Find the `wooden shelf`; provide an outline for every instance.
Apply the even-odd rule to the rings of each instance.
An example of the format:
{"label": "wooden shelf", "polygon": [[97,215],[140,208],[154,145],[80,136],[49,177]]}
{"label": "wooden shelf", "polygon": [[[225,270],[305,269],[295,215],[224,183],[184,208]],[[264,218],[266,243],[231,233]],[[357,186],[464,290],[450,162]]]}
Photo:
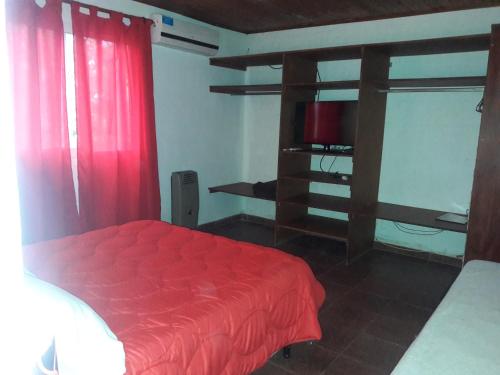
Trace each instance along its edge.
{"label": "wooden shelf", "polygon": [[[481,88],[485,86],[486,80],[486,76],[467,76],[465,77],[450,77],[428,78],[391,79],[389,80],[387,85],[380,85],[379,90],[404,89],[419,89],[423,90],[428,89],[453,88]],[[352,80],[350,81],[329,81],[309,83],[295,83],[286,85],[286,87],[306,89],[319,90],[355,89],[359,89],[359,80]]]}
{"label": "wooden shelf", "polygon": [[[451,77],[429,78],[390,79],[387,85],[380,85],[378,90],[396,90],[400,91],[407,90],[432,91],[438,89],[482,88],[485,86],[486,78],[483,76],[469,76],[467,77]],[[210,92],[234,95],[281,95],[283,86],[280,84],[262,84],[260,85],[241,85],[219,86],[210,86]],[[359,89],[359,80],[349,80],[347,81],[330,81],[307,83],[297,83],[287,84],[285,88],[312,90],[332,90]]]}
{"label": "wooden shelf", "polygon": [[309,193],[296,196],[282,200],[286,203],[296,204],[309,207],[314,208],[332,211],[344,212],[346,213],[350,211],[350,199],[342,197],[315,193]]}
{"label": "wooden shelf", "polygon": [[353,150],[351,149],[347,151],[334,151],[336,150],[329,151],[325,151],[321,149],[301,150],[288,150],[286,149],[281,151],[284,153],[289,154],[294,154],[315,155],[325,155],[329,156],[346,157],[352,157],[353,155]]}
{"label": "wooden shelf", "polygon": [[387,85],[380,85],[379,90],[384,91],[396,91],[403,92],[407,90],[410,91],[419,91],[423,92],[428,91],[440,91],[462,89],[467,89],[484,88],[486,81],[486,77],[482,76],[468,76],[466,77],[451,77],[429,78],[403,79],[390,79]]}
{"label": "wooden shelf", "polygon": [[[447,222],[435,219],[447,212],[407,206],[387,203],[379,202],[376,208],[375,214],[378,219],[388,220],[406,224],[415,225],[443,230],[463,233],[467,233],[467,225]],[[285,203],[303,205],[308,207],[341,212],[350,212],[350,199],[348,198],[327,195],[314,193],[309,193],[287,199],[283,201]],[[210,193],[214,193],[219,192],[248,197],[273,201],[272,199],[256,196],[253,191],[253,184],[249,183],[242,182],[209,188]]]}
{"label": "wooden shelf", "polygon": [[435,88],[458,87],[484,87],[486,82],[486,76],[467,76],[465,77],[450,77],[428,78],[404,79],[389,79],[389,88]]}
{"label": "wooden shelf", "polygon": [[291,55],[315,61],[328,61],[339,60],[360,59],[365,48],[381,50],[392,56],[424,55],[479,51],[488,50],[490,45],[490,34],[481,34],[477,35],[428,39],[386,43],[381,43],[335,47],[277,52],[238,56],[215,58],[210,58],[210,64],[216,66],[234,69],[243,70],[251,66],[259,66],[283,64],[284,55]]}
{"label": "wooden shelf", "polygon": [[272,52],[270,53],[256,54],[250,55],[234,56],[228,57],[210,58],[210,65],[216,66],[239,70],[246,70],[247,67],[254,66],[279,65],[283,64],[283,52]]}
{"label": "wooden shelf", "polygon": [[329,81],[309,83],[293,83],[285,85],[287,88],[319,90],[329,90],[352,89],[359,89],[359,80],[348,80],[346,81]]}
{"label": "wooden shelf", "polygon": [[347,242],[348,226],[348,222],[340,220],[314,215],[308,215],[300,219],[287,222],[280,224],[279,227],[299,232],[310,235],[328,238],[344,242]]}
{"label": "wooden shelf", "polygon": [[245,85],[223,86],[210,86],[210,92],[215,93],[220,93],[234,95],[281,95],[282,88],[282,84],[263,84],[261,85]]}
{"label": "wooden shelf", "polygon": [[376,214],[377,218],[387,220],[403,223],[438,229],[463,233],[467,233],[467,225],[447,222],[438,220],[436,218],[446,213],[446,212],[400,205],[381,202],[378,202],[376,209]]}
{"label": "wooden shelf", "polygon": [[210,187],[209,190],[210,193],[214,193],[219,192],[236,195],[266,200],[273,201],[275,199],[270,199],[266,197],[256,196],[253,190],[253,184],[244,182],[237,183],[225,185],[214,187]]}
{"label": "wooden shelf", "polygon": [[294,174],[281,177],[285,179],[301,180],[313,182],[342,185],[351,185],[352,176],[348,174],[336,173],[332,173],[316,171],[305,171]]}

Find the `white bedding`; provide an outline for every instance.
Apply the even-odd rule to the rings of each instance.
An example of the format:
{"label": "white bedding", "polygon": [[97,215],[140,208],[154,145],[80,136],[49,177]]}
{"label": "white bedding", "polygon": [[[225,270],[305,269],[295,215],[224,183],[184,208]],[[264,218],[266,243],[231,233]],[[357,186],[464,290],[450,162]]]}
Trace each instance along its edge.
{"label": "white bedding", "polygon": [[500,375],[500,264],[486,261],[471,261],[466,265],[449,291],[421,332],[392,373],[394,375]]}
{"label": "white bedding", "polygon": [[26,340],[26,353],[27,359],[40,358],[54,338],[58,361],[59,375],[121,375],[125,373],[125,356],[123,345],[105,323],[89,305],[66,291],[39,279],[31,274],[24,273],[26,299],[25,314],[27,314],[23,328],[29,332],[29,340]]}

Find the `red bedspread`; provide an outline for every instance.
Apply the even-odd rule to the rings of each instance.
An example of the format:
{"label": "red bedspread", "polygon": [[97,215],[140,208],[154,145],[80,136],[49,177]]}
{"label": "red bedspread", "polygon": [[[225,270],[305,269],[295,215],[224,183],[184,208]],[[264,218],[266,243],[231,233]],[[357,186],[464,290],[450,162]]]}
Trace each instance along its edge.
{"label": "red bedspread", "polygon": [[140,221],[29,246],[24,249],[26,268],[41,278],[65,289],[84,300],[99,313],[125,346],[127,374],[183,374],[247,374],[264,363],[274,352],[291,343],[321,338],[321,333],[317,318],[317,311],[324,299],[324,291],[304,261],[276,250],[182,228],[161,222]]}

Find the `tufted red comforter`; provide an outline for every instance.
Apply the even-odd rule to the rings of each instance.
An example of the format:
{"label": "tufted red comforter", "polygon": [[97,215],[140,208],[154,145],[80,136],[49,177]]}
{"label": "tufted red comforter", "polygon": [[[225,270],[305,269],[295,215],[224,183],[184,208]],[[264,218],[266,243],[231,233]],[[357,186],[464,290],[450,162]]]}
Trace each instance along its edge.
{"label": "tufted red comforter", "polygon": [[125,346],[127,374],[173,375],[196,374],[247,374],[263,364],[273,352],[291,343],[321,338],[321,333],[317,318],[317,312],[324,299],[324,291],[305,262],[298,258],[273,249],[232,240],[155,221],[140,221],[28,246],[24,248],[25,266],[39,277],[65,289],[87,302],[108,324]]}

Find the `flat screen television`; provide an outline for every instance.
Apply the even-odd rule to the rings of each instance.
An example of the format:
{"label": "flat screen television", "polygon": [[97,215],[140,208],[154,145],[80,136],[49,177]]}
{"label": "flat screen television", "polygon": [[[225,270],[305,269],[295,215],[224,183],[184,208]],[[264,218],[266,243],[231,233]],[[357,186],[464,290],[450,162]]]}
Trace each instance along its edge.
{"label": "flat screen television", "polygon": [[353,147],[357,117],[357,101],[324,101],[320,102],[300,102],[296,104],[295,125],[295,144],[313,144],[322,145],[326,151],[332,146],[348,146]]}

